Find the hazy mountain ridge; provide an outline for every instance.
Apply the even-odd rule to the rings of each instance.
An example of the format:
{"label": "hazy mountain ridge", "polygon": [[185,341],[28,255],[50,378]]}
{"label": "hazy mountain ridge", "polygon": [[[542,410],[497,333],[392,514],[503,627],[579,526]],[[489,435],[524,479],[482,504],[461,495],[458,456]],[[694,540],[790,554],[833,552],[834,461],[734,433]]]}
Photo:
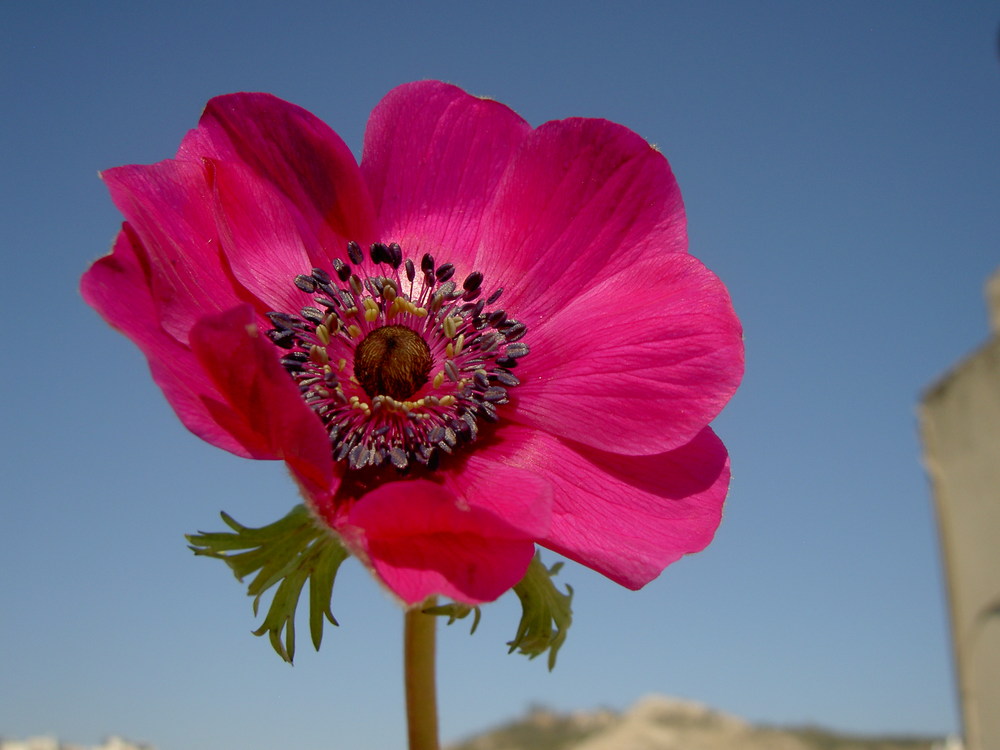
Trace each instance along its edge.
{"label": "hazy mountain ridge", "polygon": [[63,743],[53,737],[46,736],[34,737],[23,740],[9,740],[0,736],[0,750],[156,750],[153,746],[143,743],[133,743],[116,736],[111,736],[99,745],[86,747],[77,744]]}
{"label": "hazy mountain ridge", "polygon": [[[447,747],[446,750],[962,750],[960,742],[932,737],[869,737],[845,734],[814,727],[779,728],[754,724],[694,702],[653,695],[643,698],[624,712],[603,709],[562,713],[543,708],[532,708],[526,716]],[[153,745],[131,742],[112,736],[99,746],[87,747],[62,742],[50,737],[37,737],[19,741],[0,738],[0,750],[154,750]]]}
{"label": "hazy mountain ridge", "polygon": [[784,728],[754,725],[739,718],[713,710],[701,704],[659,696],[648,696],[621,713],[604,709],[587,712],[560,713],[541,708],[533,709],[524,717],[451,746],[447,750],[960,750],[960,744],[933,737],[867,737],[844,734],[816,727],[798,727]]}

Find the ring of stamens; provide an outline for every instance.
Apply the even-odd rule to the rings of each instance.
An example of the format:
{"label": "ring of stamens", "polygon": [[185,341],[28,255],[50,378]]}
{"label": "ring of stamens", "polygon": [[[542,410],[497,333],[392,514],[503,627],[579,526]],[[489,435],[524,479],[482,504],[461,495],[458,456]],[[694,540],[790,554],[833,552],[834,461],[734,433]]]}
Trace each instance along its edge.
{"label": "ring of stamens", "polygon": [[267,313],[273,327],[266,335],[285,351],[280,362],[298,385],[305,402],[320,416],[329,434],[334,458],[356,470],[390,464],[402,472],[419,465],[435,468],[441,456],[477,439],[481,422],[498,422],[498,408],[510,401],[509,389],[521,382],[512,371],[529,350],[523,341],[527,327],[496,307],[502,287],[482,298],[483,273],[471,272],[459,286],[452,278],[456,270],[451,263],[436,265],[433,256],[424,253],[418,268],[410,258],[405,259],[398,243],[370,245],[372,263],[385,275],[360,276],[356,271],[363,259],[360,245],[351,241],[347,247],[347,260],[333,259],[332,276],[321,268],[295,278],[295,286],[313,299],[295,315],[283,312]]}

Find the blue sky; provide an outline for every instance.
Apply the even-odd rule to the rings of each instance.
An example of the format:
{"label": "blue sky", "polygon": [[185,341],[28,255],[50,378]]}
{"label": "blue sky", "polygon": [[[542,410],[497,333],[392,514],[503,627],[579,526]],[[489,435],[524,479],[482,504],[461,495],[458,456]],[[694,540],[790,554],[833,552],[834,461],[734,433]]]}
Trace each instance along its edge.
{"label": "blue sky", "polygon": [[520,612],[509,596],[488,607],[474,637],[460,624],[441,631],[439,680],[443,736],[450,740],[515,715],[534,702],[561,708],[623,707],[649,691],[686,696],[754,720],[820,724],[853,731],[951,732],[957,725],[944,593],[932,508],[917,438],[915,408],[922,390],[988,336],[981,285],[996,266],[1000,221],[1000,69],[996,45],[1000,6],[983,2],[538,3],[68,2],[0,3],[2,294],[8,338],[2,354],[0,549],[0,736],[50,733],[84,744],[113,731],[170,750],[400,747],[404,739],[400,662],[401,614],[357,564],[344,566],[333,599],[342,628],[328,631],[321,654],[304,647],[290,668],[256,637],[248,600],[223,565],[189,555],[182,534],[217,527],[221,508],[250,524],[272,521],[297,500],[281,466],[238,460],[188,435],[154,387],[139,352],[82,303],[76,288],[85,266],[108,249],[120,220],[96,174],[102,167],[166,159],[212,95],[240,90],[268,90],[322,116],[358,151],[368,111],[394,84],[437,77],[510,104],[533,124],[574,115],[605,117],[627,125],[664,150],[678,176],[688,209],[691,248],[728,283],[746,331],[747,373],[742,389],[715,426],[731,449],[735,481],[716,543],[634,594],[573,563],[561,574],[575,589],[576,620],[555,672],[505,651]]}

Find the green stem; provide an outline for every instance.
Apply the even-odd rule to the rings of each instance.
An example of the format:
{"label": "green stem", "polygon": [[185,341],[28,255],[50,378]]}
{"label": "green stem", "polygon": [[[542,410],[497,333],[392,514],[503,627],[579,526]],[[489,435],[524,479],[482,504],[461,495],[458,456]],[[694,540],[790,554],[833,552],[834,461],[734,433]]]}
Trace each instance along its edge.
{"label": "green stem", "polygon": [[421,605],[406,611],[404,625],[404,661],[405,687],[409,750],[439,750],[436,696],[435,655],[436,616],[422,613],[422,609],[436,605],[436,598],[432,597]]}

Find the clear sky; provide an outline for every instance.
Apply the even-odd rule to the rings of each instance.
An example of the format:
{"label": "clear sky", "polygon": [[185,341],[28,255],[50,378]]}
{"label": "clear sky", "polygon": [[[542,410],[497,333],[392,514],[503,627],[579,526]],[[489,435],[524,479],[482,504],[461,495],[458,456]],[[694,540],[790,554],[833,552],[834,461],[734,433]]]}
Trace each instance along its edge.
{"label": "clear sky", "polygon": [[111,731],[170,750],[388,749],[404,745],[399,612],[357,563],[342,568],[333,599],[342,628],[328,631],[319,655],[304,640],[292,668],[249,632],[255,627],[247,596],[221,563],[192,557],[181,535],[220,526],[219,509],[253,525],[276,519],[297,500],[281,465],[238,460],[187,434],[154,386],[138,351],[81,302],[78,275],[109,247],[120,220],[96,174],[104,167],[168,158],[211,96],[239,90],[267,90],[319,114],[358,152],[368,112],[388,89],[407,80],[438,77],[507,103],[534,124],[578,114],[618,120],[660,146],[675,168],[687,205],[692,250],[727,282],[746,329],[747,373],[742,389],[715,426],[731,450],[735,480],[716,543],[634,594],[573,563],[560,576],[576,589],[575,623],[554,672],[505,650],[520,611],[510,596],[484,609],[482,628],[471,638],[464,623],[441,630],[439,678],[443,736],[451,740],[544,703],[563,709],[626,705],[649,691],[685,696],[757,721],[819,723],[851,731],[951,732],[958,728],[944,592],[930,496],[920,457],[915,410],[921,391],[988,336],[981,285],[998,264],[1000,229],[1000,65],[996,56],[1000,6],[992,2],[454,2],[81,2],[0,2],[2,299],[8,337],[3,348],[0,450],[0,736],[53,732],[67,741],[92,744]]}

